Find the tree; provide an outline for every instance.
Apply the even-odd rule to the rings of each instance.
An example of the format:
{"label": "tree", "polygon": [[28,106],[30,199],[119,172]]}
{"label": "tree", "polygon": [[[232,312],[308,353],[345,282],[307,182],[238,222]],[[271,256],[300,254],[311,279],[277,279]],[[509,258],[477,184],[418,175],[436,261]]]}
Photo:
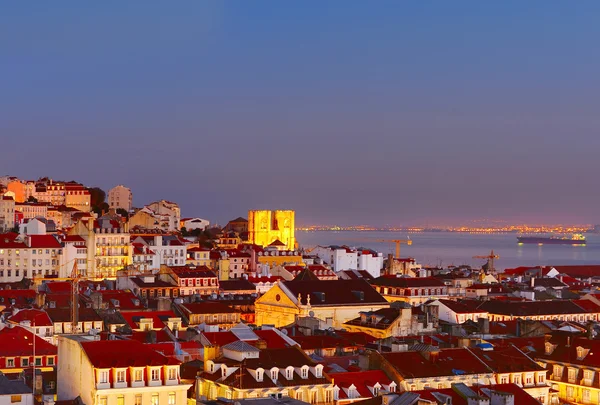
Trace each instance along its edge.
{"label": "tree", "polygon": [[98,207],[103,203],[105,202],[106,198],[106,192],[103,190],[97,187],[87,189],[90,193],[90,203],[92,207]]}
{"label": "tree", "polygon": [[116,213],[124,218],[129,219],[129,212],[126,210],[122,208],[117,208],[116,211]]}
{"label": "tree", "polygon": [[104,202],[97,206],[92,208],[92,211],[100,216],[107,212],[108,212],[109,208],[110,208],[108,204]]}

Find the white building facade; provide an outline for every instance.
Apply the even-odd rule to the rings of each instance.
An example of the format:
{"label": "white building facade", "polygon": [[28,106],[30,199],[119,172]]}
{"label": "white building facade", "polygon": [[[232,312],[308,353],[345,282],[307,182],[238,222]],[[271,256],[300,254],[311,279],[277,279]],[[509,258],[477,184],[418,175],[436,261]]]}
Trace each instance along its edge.
{"label": "white building facade", "polygon": [[129,213],[132,209],[132,193],[130,189],[122,185],[118,185],[112,188],[108,193],[108,201],[109,207],[116,210],[120,208],[125,210]]}

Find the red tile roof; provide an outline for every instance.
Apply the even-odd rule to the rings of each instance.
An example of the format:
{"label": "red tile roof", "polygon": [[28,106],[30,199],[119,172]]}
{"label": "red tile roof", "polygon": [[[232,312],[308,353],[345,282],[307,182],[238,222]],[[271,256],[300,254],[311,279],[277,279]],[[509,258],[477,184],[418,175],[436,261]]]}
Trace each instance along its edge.
{"label": "red tile roof", "polygon": [[33,303],[37,294],[34,290],[14,290],[0,290],[0,305],[8,306],[12,306],[11,300],[14,300],[14,305],[22,306],[25,305],[29,305]]}
{"label": "red tile roof", "polygon": [[329,335],[314,335],[310,336],[293,336],[292,339],[298,343],[303,350],[329,349],[341,347],[355,347],[356,345],[347,340],[342,338]]}
{"label": "red tile roof", "polygon": [[102,295],[103,302],[108,303],[110,308],[117,308],[121,311],[138,310],[143,310],[144,307],[139,298],[134,295],[132,291],[126,290],[101,290],[97,291]]}
{"label": "red tile roof", "polygon": [[[487,394],[495,391],[514,395],[514,404],[519,405],[539,405],[539,402],[520,387],[514,384],[497,384],[493,385],[487,385],[473,386],[469,387],[474,393],[487,399],[491,396]],[[419,395],[421,399],[434,403],[439,403],[439,399],[434,396],[434,393],[439,393],[450,397],[453,405],[467,405],[469,400],[450,387],[446,389],[432,389],[413,392]]]}
{"label": "red tile roof", "polygon": [[213,270],[206,266],[199,266],[195,267],[189,266],[170,266],[169,268],[177,277],[182,278],[216,278],[217,276]]}
{"label": "red tile roof", "polygon": [[306,303],[306,296],[311,295],[311,306],[357,304],[363,305],[370,304],[385,304],[387,302],[369,283],[362,279],[357,280],[331,280],[309,281],[285,281],[280,283],[291,292],[294,299],[300,294],[302,298],[302,302]]}
{"label": "red tile roof", "polygon": [[24,249],[28,247],[24,242],[17,240],[18,234],[10,232],[11,233],[0,234],[0,248],[7,249]]}
{"label": "red tile roof", "polygon": [[[1,357],[26,356],[33,355],[33,341],[34,335],[28,330],[19,326],[15,326],[13,327],[6,327],[0,331],[0,346],[2,349],[0,353]],[[58,348],[39,337],[35,335],[35,344],[36,346],[35,355],[57,355]]]}
{"label": "red tile roof", "polygon": [[470,305],[466,304],[470,301],[461,302],[463,301],[455,301],[444,299],[438,299],[437,301],[441,303],[448,308],[456,313],[486,313],[486,311],[481,309],[476,308],[474,305]]}
{"label": "red tile roof", "polygon": [[228,331],[223,331],[219,332],[202,332],[202,334],[209,344],[217,346],[223,346],[228,344],[239,340],[232,332]]}
{"label": "red tile roof", "polygon": [[[267,347],[273,349],[284,348],[289,346],[287,342],[276,332],[272,330],[255,330],[254,332],[259,338],[267,343]],[[251,344],[254,342],[247,342]]]}
{"label": "red tile roof", "polygon": [[50,235],[30,235],[30,248],[46,248],[59,249],[62,247],[60,243],[54,236]]}
{"label": "red tile roof", "polygon": [[451,376],[459,374],[480,374],[491,373],[491,370],[486,366],[469,350],[462,348],[454,348],[452,349],[440,349],[437,355],[432,356],[429,360],[425,358],[421,352],[411,351],[404,352],[386,353],[382,354],[385,359],[405,378],[422,378],[442,376]]}
{"label": "red tile roof", "polygon": [[494,350],[488,351],[484,351],[478,348],[471,349],[475,355],[496,373],[507,373],[540,371],[545,370],[541,366],[512,345],[502,347],[494,347]]}
{"label": "red tile roof", "polygon": [[353,385],[358,393],[360,398],[368,398],[373,396],[372,388],[378,383],[381,385],[388,385],[393,381],[381,370],[371,370],[367,371],[348,372],[336,373],[329,373],[329,376],[334,380],[334,385],[340,388],[339,395],[340,400],[348,398],[348,394],[347,389]]}
{"label": "red tile roof", "polygon": [[151,366],[174,365],[180,364],[178,360],[164,356],[146,345],[134,340],[106,340],[102,341],[92,341],[80,343],[83,350],[92,364],[96,368],[118,368]]}
{"label": "red tile roof", "polygon": [[121,315],[132,329],[140,329],[140,320],[149,318],[153,320],[153,328],[160,329],[165,328],[168,318],[180,318],[172,311],[126,311],[121,313]]}
{"label": "red tile roof", "polygon": [[195,314],[214,314],[235,313],[240,312],[223,303],[215,301],[203,301],[205,302],[187,303],[180,304],[180,308],[188,315]]}
{"label": "red tile roof", "polygon": [[18,311],[15,315],[13,315],[9,318],[9,322],[18,323],[30,321],[31,326],[52,326],[53,324],[47,313],[45,311],[36,309],[23,309]]}
{"label": "red tile roof", "polygon": [[436,287],[444,287],[446,286],[443,281],[432,277],[415,278],[407,277],[382,276],[370,281],[372,285],[381,286],[386,286],[404,288]]}

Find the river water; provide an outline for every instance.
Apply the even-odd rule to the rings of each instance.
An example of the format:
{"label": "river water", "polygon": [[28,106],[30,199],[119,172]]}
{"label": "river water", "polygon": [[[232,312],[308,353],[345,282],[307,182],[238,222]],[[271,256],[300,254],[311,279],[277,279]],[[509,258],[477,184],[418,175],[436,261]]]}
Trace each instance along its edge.
{"label": "river water", "polygon": [[395,243],[376,243],[372,239],[412,239],[412,246],[401,245],[401,257],[413,257],[422,265],[438,266],[459,265],[466,264],[478,267],[485,263],[486,259],[472,259],[477,255],[488,255],[492,249],[500,258],[496,260],[495,267],[499,270],[521,266],[600,264],[600,234],[586,234],[587,244],[584,246],[556,245],[540,245],[532,244],[518,245],[516,233],[478,234],[447,232],[435,232],[403,233],[380,231],[362,231],[358,232],[346,231],[296,231],[296,237],[300,247],[309,248],[316,245],[346,245],[355,247],[362,246],[379,251],[385,255],[395,252]]}

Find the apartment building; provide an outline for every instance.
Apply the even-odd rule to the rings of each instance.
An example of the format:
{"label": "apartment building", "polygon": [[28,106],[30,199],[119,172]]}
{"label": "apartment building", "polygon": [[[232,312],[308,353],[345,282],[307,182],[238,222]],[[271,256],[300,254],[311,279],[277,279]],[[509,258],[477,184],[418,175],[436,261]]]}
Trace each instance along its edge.
{"label": "apartment building", "polygon": [[187,405],[187,392],[191,385],[182,383],[179,372],[180,362],[173,358],[164,356],[141,342],[130,340],[97,340],[97,336],[60,336],[58,346],[58,354],[61,359],[57,372],[57,378],[60,382],[57,395],[59,401],[73,400],[79,396],[86,405]]}

